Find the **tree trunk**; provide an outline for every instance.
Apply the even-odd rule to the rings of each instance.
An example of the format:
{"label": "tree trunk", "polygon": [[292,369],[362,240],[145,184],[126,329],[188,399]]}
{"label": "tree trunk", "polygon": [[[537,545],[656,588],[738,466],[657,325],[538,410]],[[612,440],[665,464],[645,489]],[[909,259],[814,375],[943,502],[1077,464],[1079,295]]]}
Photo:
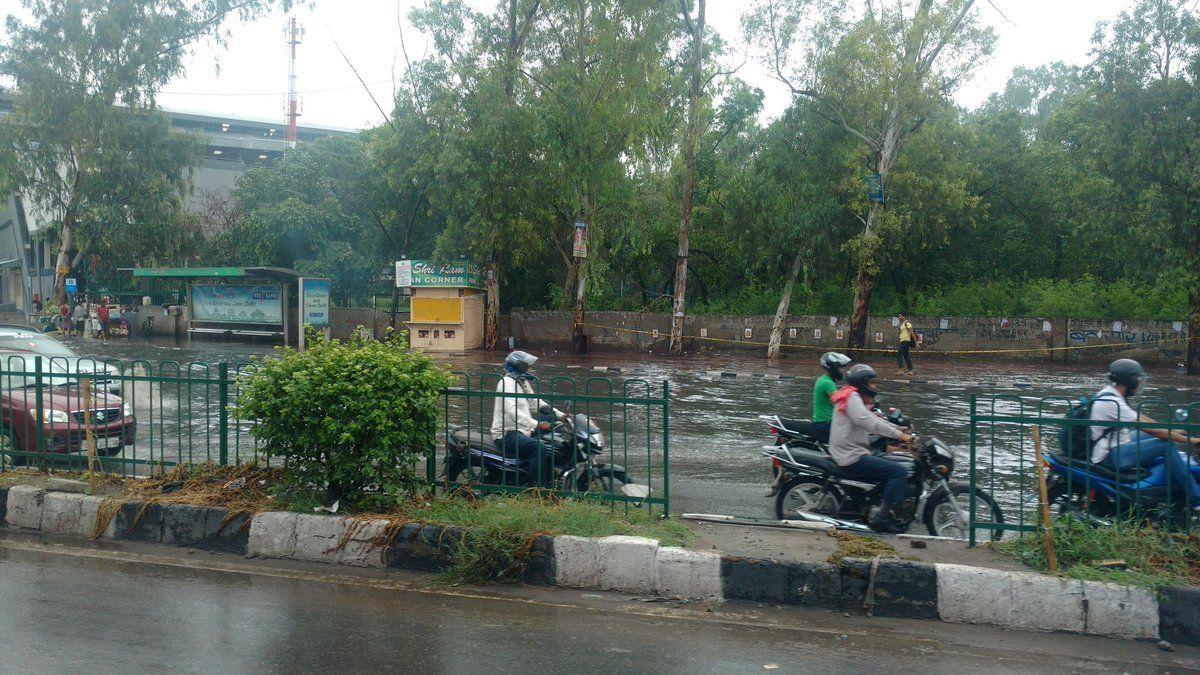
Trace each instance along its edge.
{"label": "tree trunk", "polygon": [[1186,374],[1191,375],[1200,374],[1200,289],[1193,289],[1189,295],[1189,319],[1187,329],[1187,343]]}
{"label": "tree trunk", "polygon": [[699,101],[702,91],[702,77],[706,0],[699,0],[697,19],[694,25],[689,21],[693,44],[693,55],[689,99],[688,129],[684,147],[685,169],[684,185],[681,201],[681,217],[678,241],[678,249],[675,273],[674,296],[670,342],[670,353],[681,354],[683,349],[683,332],[684,328],[690,229],[692,218],[696,168],[696,150],[699,132]]}
{"label": "tree trunk", "polygon": [[867,327],[870,301],[875,283],[874,258],[876,245],[874,231],[882,206],[879,202],[872,202],[868,215],[863,249],[859,260],[855,284],[855,297],[851,320],[848,346],[852,349],[861,349],[867,346]]}
{"label": "tree trunk", "polygon": [[803,264],[803,251],[797,251],[774,318],[770,336],[767,355],[768,359],[777,359],[780,355],[783,330],[788,312],[795,283]]}
{"label": "tree trunk", "polygon": [[486,350],[493,351],[497,348],[499,333],[500,300],[499,295],[499,280],[501,265],[499,254],[497,252],[488,266],[485,282],[486,301],[485,320],[485,338],[484,345]]}
{"label": "tree trunk", "polygon": [[[59,306],[66,301],[65,280],[73,267],[71,263],[71,252],[74,247],[75,231],[75,214],[68,210],[65,215],[61,230],[61,244],[56,264],[54,292],[54,303]],[[63,268],[68,269],[66,273],[61,272]]]}

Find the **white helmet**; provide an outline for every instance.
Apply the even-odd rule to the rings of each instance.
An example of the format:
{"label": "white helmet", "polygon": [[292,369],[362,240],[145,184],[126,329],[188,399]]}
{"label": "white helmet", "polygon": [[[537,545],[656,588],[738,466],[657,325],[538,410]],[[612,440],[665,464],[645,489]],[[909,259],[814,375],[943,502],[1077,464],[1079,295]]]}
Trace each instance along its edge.
{"label": "white helmet", "polygon": [[847,356],[838,352],[827,352],[820,357],[820,365],[827,370],[838,369],[850,363],[851,359]]}
{"label": "white helmet", "polygon": [[534,356],[523,351],[518,350],[512,352],[507,356],[504,364],[506,369],[517,374],[523,375],[527,373],[529,369],[538,359]]}

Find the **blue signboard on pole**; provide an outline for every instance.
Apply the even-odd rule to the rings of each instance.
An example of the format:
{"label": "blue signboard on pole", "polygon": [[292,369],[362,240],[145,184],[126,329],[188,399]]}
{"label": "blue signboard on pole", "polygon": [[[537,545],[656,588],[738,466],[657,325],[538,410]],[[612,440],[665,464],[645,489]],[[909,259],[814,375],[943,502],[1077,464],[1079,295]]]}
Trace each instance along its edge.
{"label": "blue signboard on pole", "polygon": [[77,284],[77,280],[74,278],[66,278],[64,281],[65,288],[65,292],[69,295],[74,295],[78,292]]}
{"label": "blue signboard on pole", "polygon": [[877,173],[872,173],[867,177],[868,191],[868,197],[870,201],[873,201],[881,204],[885,202],[884,187],[881,174]]}

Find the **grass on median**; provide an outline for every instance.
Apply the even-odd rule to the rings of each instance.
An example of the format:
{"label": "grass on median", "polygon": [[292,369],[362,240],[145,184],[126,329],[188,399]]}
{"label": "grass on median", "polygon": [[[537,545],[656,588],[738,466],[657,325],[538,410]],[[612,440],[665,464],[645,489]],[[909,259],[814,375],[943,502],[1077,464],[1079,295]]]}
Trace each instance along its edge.
{"label": "grass on median", "polygon": [[531,546],[539,535],[572,535],[586,537],[627,535],[653,538],[668,546],[684,546],[694,541],[694,535],[687,527],[676,521],[660,519],[645,510],[607,504],[592,500],[570,500],[532,493],[494,495],[476,499],[467,494],[454,494],[400,504],[389,516],[407,521],[463,528],[465,533],[453,556],[453,565],[443,576],[444,580],[454,583],[482,583],[517,580],[523,574]]}
{"label": "grass on median", "polygon": [[[1178,585],[1200,585],[1200,539],[1195,535],[1176,535],[1154,528],[1128,523],[1099,527],[1070,518],[1061,518],[1054,523],[1054,547],[1062,576],[1073,579],[1108,582],[1159,589]],[[993,548],[1039,570],[1047,570],[1044,540],[1040,534],[1028,534],[1013,540],[990,544]]]}

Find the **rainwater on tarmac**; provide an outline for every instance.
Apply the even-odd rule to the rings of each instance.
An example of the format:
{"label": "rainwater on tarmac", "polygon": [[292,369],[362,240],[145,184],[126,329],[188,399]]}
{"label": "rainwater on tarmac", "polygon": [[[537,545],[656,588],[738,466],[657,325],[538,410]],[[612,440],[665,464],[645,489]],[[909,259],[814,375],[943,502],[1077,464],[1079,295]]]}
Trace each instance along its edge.
{"label": "rainwater on tarmac", "polygon": [[[697,512],[756,517],[773,517],[773,501],[765,496],[771,466],[759,453],[772,439],[758,414],[806,417],[811,413],[813,383],[819,372],[814,358],[783,361],[775,365],[752,355],[706,354],[675,358],[648,354],[594,353],[582,356],[543,352],[536,368],[539,377],[568,376],[582,382],[594,376],[611,377],[617,387],[633,377],[653,383],[657,394],[664,379],[670,382],[670,497],[672,513]],[[958,479],[967,479],[970,398],[975,393],[982,402],[998,395],[1025,402],[1027,412],[1036,408],[1038,398],[1077,399],[1104,386],[1104,366],[1048,362],[948,361],[920,362],[918,353],[917,376],[893,376],[890,359],[881,356],[874,364],[880,373],[881,406],[897,406],[913,418],[918,434],[940,438],[956,452]],[[272,345],[203,341],[147,341],[136,339],[101,342],[87,338],[68,341],[80,354],[130,361],[134,359],[241,363],[272,352]],[[989,433],[981,433],[978,448],[981,465],[990,466],[985,479],[1011,520],[1021,507],[1016,472],[1019,465],[1032,469],[1032,444],[1010,431],[1000,430],[993,441]],[[1141,399],[1160,399],[1174,406],[1200,402],[1200,381],[1181,375],[1176,368],[1157,368]],[[480,353],[437,357],[456,371],[496,374],[501,355]],[[632,480],[638,480],[638,467],[646,465],[645,457],[628,462]],[[652,433],[653,462],[658,462],[662,439]],[[1018,403],[1000,403],[996,412],[1017,413]],[[1043,441],[1047,448],[1054,442],[1052,426]],[[595,372],[599,368],[620,368],[619,372]],[[618,430],[603,429],[610,439]],[[1027,510],[1029,485],[1024,486]],[[629,417],[631,426],[642,419]]]}

